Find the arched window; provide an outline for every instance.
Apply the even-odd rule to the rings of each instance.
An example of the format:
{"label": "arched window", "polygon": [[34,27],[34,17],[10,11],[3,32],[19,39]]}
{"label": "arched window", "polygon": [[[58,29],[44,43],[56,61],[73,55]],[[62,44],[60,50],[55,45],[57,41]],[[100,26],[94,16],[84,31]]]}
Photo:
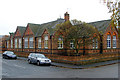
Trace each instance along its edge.
{"label": "arched window", "polygon": [[111,35],[107,35],[107,48],[111,48]]}
{"label": "arched window", "polygon": [[58,49],[63,49],[63,39],[64,38],[60,37],[58,39]]}
{"label": "arched window", "polygon": [[44,48],[48,48],[48,36],[45,36],[44,39]]}
{"label": "arched window", "polygon": [[116,48],[116,35],[113,35],[113,48]]}

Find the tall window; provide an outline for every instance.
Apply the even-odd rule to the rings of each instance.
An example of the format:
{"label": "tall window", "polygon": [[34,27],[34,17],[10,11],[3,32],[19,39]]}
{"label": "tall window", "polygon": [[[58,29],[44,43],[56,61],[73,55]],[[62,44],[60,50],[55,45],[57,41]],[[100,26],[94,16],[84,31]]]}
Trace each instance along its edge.
{"label": "tall window", "polygon": [[13,48],[13,39],[11,39],[11,48]]}
{"label": "tall window", "polygon": [[111,36],[109,35],[107,35],[107,48],[111,48]]}
{"label": "tall window", "polygon": [[95,46],[97,50],[98,47],[98,40],[96,38],[96,43]]}
{"label": "tall window", "polygon": [[116,36],[114,34],[113,39],[113,48],[116,48]]}
{"label": "tall window", "polygon": [[22,45],[21,44],[22,41],[21,40],[23,39],[19,38],[19,47],[20,49]]}
{"label": "tall window", "polygon": [[74,45],[73,40],[71,40],[70,43],[70,47],[71,49],[75,48]]}
{"label": "tall window", "polygon": [[44,48],[48,48],[48,36],[45,36],[44,44]]}
{"label": "tall window", "polygon": [[41,38],[39,38],[38,41],[38,48],[41,48]]}
{"label": "tall window", "polygon": [[9,48],[9,41],[7,41],[7,48]]}
{"label": "tall window", "polygon": [[97,39],[93,39],[93,49],[97,49],[98,47],[98,40]]}
{"label": "tall window", "polygon": [[15,48],[17,48],[17,38],[15,38]]}
{"label": "tall window", "polygon": [[28,38],[26,38],[28,37],[24,38],[24,48],[28,48]]}
{"label": "tall window", "polygon": [[95,40],[93,38],[93,50],[95,47]]}
{"label": "tall window", "polygon": [[58,49],[62,49],[63,47],[63,39],[64,38],[60,37],[58,39]]}
{"label": "tall window", "polygon": [[30,38],[29,39],[29,48],[33,48],[33,37],[32,37]]}

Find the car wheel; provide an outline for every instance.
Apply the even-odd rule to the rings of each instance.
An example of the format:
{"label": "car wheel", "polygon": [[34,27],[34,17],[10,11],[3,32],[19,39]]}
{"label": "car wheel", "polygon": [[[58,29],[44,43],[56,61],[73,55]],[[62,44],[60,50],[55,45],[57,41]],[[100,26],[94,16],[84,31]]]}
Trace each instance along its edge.
{"label": "car wheel", "polygon": [[40,64],[40,62],[38,60],[37,63],[38,67]]}
{"label": "car wheel", "polygon": [[51,66],[51,63],[48,65]]}
{"label": "car wheel", "polygon": [[4,56],[1,57],[6,58]]}
{"label": "car wheel", "polygon": [[5,59],[8,59],[8,56],[6,56]]}
{"label": "car wheel", "polygon": [[28,63],[31,64],[31,60],[28,60]]}

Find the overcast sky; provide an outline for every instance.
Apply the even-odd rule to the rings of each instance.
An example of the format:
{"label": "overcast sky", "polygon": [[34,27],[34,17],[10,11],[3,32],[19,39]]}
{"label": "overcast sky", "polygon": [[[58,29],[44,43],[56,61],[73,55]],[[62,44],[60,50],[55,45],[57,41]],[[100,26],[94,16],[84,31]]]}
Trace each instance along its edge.
{"label": "overcast sky", "polygon": [[97,21],[110,19],[111,14],[107,12],[109,11],[108,10],[105,4],[101,3],[100,4],[100,0],[0,0],[0,35],[8,35],[10,31],[11,32],[15,32],[17,26],[27,26],[27,23],[33,23],[40,24],[56,20],[58,18],[64,18],[64,14],[67,10],[70,15],[70,20],[75,19],[87,22],[92,22]]}

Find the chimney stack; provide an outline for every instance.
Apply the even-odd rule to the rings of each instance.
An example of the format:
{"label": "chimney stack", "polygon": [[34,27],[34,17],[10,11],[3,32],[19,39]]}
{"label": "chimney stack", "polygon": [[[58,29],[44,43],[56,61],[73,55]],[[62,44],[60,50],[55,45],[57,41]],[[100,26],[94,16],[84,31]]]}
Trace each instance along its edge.
{"label": "chimney stack", "polygon": [[67,11],[64,15],[64,17],[65,21],[69,21],[69,15]]}

